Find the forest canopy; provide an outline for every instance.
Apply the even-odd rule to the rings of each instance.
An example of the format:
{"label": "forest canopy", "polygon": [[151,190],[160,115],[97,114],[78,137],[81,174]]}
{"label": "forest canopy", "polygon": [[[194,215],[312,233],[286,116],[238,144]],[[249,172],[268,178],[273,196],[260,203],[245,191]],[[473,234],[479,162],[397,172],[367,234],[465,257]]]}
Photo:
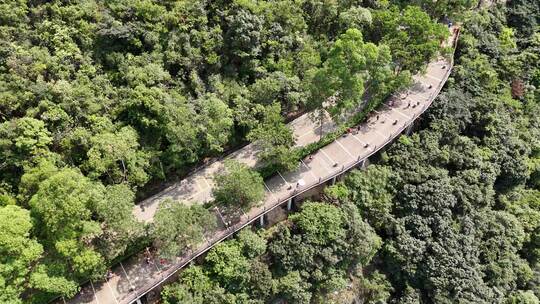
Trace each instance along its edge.
{"label": "forest canopy", "polygon": [[[528,287],[538,282],[538,192],[540,170],[537,109],[540,83],[538,22],[540,9],[534,0],[516,0],[490,10],[475,10],[477,1],[428,1],[366,0],[360,1],[246,0],[117,0],[33,1],[18,0],[0,2],[0,268],[0,303],[44,303],[55,297],[75,295],[81,282],[102,277],[111,263],[150,244],[160,247],[161,254],[172,256],[195,245],[215,222],[205,207],[165,202],[150,226],[136,221],[132,212],[136,202],[186,175],[195,167],[253,141],[262,149],[260,162],[273,168],[292,169],[300,156],[286,122],[303,113],[326,108],[335,119],[360,106],[374,106],[410,83],[411,75],[422,70],[426,63],[441,52],[440,44],[448,35],[447,20],[463,20],[465,30],[457,55],[459,59],[450,84],[429,114],[426,132],[402,140],[386,154],[381,166],[363,173],[355,173],[339,186],[347,196],[328,196],[328,202],[311,202],[272,234],[241,233],[238,239],[219,247],[208,255],[208,264],[188,269],[181,282],[204,282],[204,289],[167,291],[171,297],[211,297],[202,301],[239,302],[248,294],[269,300],[277,297],[295,302],[315,300],[341,288],[356,268],[356,281],[374,301],[399,296],[444,299],[453,285],[447,282],[433,282],[423,273],[416,273],[422,252],[399,253],[399,248],[418,249],[438,245],[443,239],[454,242],[465,230],[481,267],[473,264],[474,279],[488,277],[476,294],[483,299],[502,299],[495,289],[516,300],[537,297],[538,291]],[[221,205],[252,206],[262,194],[259,173],[231,164],[217,191]],[[391,270],[380,268],[363,278],[361,268],[381,259],[392,259],[396,277],[390,277]],[[428,238],[428,223],[435,214],[449,234]],[[482,236],[496,238],[507,232],[504,245],[474,242]],[[439,204],[440,211],[420,211],[426,200]],[[295,260],[284,259],[288,249],[295,249]],[[263,256],[281,260],[270,268]],[[234,192],[244,197],[240,203],[226,194]],[[512,269],[508,277],[501,277],[502,269]],[[429,284],[429,292],[419,286]],[[336,102],[327,107],[328,98]]]}
{"label": "forest canopy", "polygon": [[[352,171],[339,182],[326,188],[318,201],[303,201],[287,220],[266,229],[245,228],[235,239],[216,246],[200,264],[186,269],[178,281],[167,286],[161,294],[164,303],[275,303],[281,301],[291,303],[540,303],[540,115],[540,33],[537,23],[540,16],[522,14],[527,10],[538,12],[539,2],[511,1],[507,5],[467,12],[464,16],[454,69],[447,85],[426,114],[414,134],[401,137],[365,169]],[[232,269],[217,268],[215,256],[220,256]],[[532,24],[534,29],[516,26],[523,23]],[[232,273],[234,277],[223,280],[223,275]]]}

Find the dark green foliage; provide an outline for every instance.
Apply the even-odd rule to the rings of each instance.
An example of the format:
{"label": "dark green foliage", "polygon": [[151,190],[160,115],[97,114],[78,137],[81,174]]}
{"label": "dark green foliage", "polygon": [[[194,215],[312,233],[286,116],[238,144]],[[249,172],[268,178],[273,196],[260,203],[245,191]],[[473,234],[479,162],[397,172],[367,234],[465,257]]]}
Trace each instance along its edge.
{"label": "dark green foliage", "polygon": [[233,160],[226,161],[224,170],[216,174],[215,179],[216,186],[213,190],[213,195],[216,202],[231,211],[241,208],[248,210],[253,206],[259,203],[263,199],[265,190],[262,177],[255,171],[246,166],[246,165]]}
{"label": "dark green foliage", "polygon": [[[530,27],[537,18],[535,1],[510,1],[508,5],[479,10],[466,15],[453,74],[446,87],[420,124],[420,130],[411,136],[403,136],[381,155],[381,162],[361,171],[353,171],[340,182],[325,189],[322,203],[306,202],[286,221],[262,233],[267,241],[266,250],[248,255],[238,243],[259,243],[242,236],[222,248],[222,259],[231,259],[233,279],[224,282],[212,278],[218,274],[209,272],[207,279],[223,288],[239,302],[245,299],[270,303],[281,300],[293,303],[469,303],[538,303],[540,295],[540,187],[540,143],[538,72],[538,28]],[[421,51],[428,58],[435,40],[411,40],[412,48],[398,42],[401,38],[406,39],[407,31],[396,32],[384,38],[398,24],[408,22],[409,30],[424,28],[435,33],[439,30],[422,25],[427,16],[415,7],[408,7],[405,15],[396,8],[371,11],[374,25],[379,24],[370,34],[384,33],[377,39],[392,41],[392,55],[400,56],[400,63],[415,64],[407,59],[409,50]],[[325,30],[334,26],[333,16],[340,15],[339,22],[362,28],[358,20],[347,14],[353,9],[340,13],[339,4],[315,1],[303,5],[311,14],[307,25],[315,30],[317,21]],[[458,7],[469,7],[476,4],[468,1],[413,1],[435,16],[441,16]],[[214,257],[200,266],[209,271],[218,259]],[[240,274],[248,265],[252,260],[249,275]],[[182,283],[170,288],[183,290],[188,287]],[[523,14],[527,9],[534,13],[530,16]],[[409,2],[391,1],[402,6]],[[227,287],[229,281],[238,283]],[[317,144],[302,150],[314,149]]]}
{"label": "dark green foliage", "polygon": [[[464,15],[461,11],[475,4],[468,1],[306,1],[286,0],[264,1],[162,1],[137,0],[15,1],[0,3],[0,207],[16,228],[6,238],[20,240],[0,249],[6,258],[1,266],[18,263],[11,273],[1,272],[0,285],[4,302],[46,302],[51,296],[74,294],[78,282],[101,276],[106,266],[137,248],[136,240],[158,243],[164,255],[175,255],[196,244],[214,219],[206,209],[171,204],[171,211],[160,210],[155,227],[156,239],[151,239],[132,214],[135,197],[145,197],[158,183],[180,177],[204,161],[252,140],[262,146],[260,157],[266,175],[296,166],[298,158],[340,135],[339,131],[300,151],[293,150],[294,140],[283,122],[309,109],[320,110],[327,98],[338,97],[330,111],[336,116],[359,106],[363,108],[345,126],[359,122],[390,94],[409,83],[411,72],[418,71],[436,52],[447,31],[436,21],[445,14]],[[337,296],[354,297],[356,288],[343,289],[350,275],[374,299],[386,299],[390,289],[380,275],[351,274],[357,265],[367,265],[380,244],[369,224],[391,236],[397,219],[391,217],[396,193],[409,184],[417,186],[431,179],[451,184],[457,215],[466,214],[480,208],[508,208],[504,223],[515,224],[511,216],[528,222],[522,242],[505,248],[513,250],[522,244],[523,257],[508,256],[508,267],[521,278],[490,279],[515,300],[532,297],[525,289],[528,272],[521,258],[537,261],[540,238],[534,220],[523,217],[523,210],[537,210],[527,189],[520,193],[519,187],[538,188],[540,172],[539,118],[525,115],[537,112],[540,78],[537,3],[530,1],[511,1],[505,9],[471,15],[459,49],[460,63],[443,106],[432,112],[434,132],[406,139],[391,154],[387,169],[373,170],[366,177],[351,178],[346,194],[329,195],[340,211],[328,210],[328,218],[319,219],[307,209],[304,214],[311,224],[329,223],[334,232],[318,235],[302,220],[270,237],[242,236],[237,249],[223,248],[224,254],[214,258],[215,269],[205,269],[187,276],[186,282],[202,282],[168,292],[168,303],[256,303],[270,299],[330,302],[328,291],[339,291]],[[262,198],[263,188],[260,177],[245,168],[237,168],[233,181],[223,178],[216,196],[223,205],[248,208]],[[268,265],[265,255],[273,248],[268,239],[288,245],[306,241],[307,252],[292,250],[313,274],[292,263],[288,274],[277,271],[285,265]],[[411,299],[425,297],[418,284],[406,281]],[[231,272],[215,283],[204,276],[217,272]],[[503,264],[490,260],[490,273],[498,273]],[[21,242],[28,244],[27,259],[18,247]],[[372,193],[381,182],[391,184]],[[434,153],[421,153],[424,145]],[[234,267],[220,267],[230,261]],[[497,198],[503,192],[507,201]]]}
{"label": "dark green foliage", "polygon": [[[201,303],[211,303],[212,294],[200,292],[213,287],[216,291],[225,292],[225,296],[238,302],[253,303],[266,303],[274,299],[286,299],[295,303],[308,303],[312,300],[322,301],[327,293],[339,292],[346,289],[348,275],[357,276],[347,270],[368,265],[381,245],[381,241],[370,226],[362,220],[355,205],[347,205],[338,207],[324,203],[309,203],[303,204],[302,211],[290,218],[292,227],[281,224],[275,230],[258,234],[246,229],[240,232],[237,239],[219,244],[209,252],[203,265],[189,268],[183,273],[179,283],[168,286],[162,296],[164,300],[174,304],[181,299],[200,299]],[[365,283],[371,282],[371,278],[363,278]],[[373,279],[373,288],[379,284]]]}
{"label": "dark green foliage", "polygon": [[262,162],[262,166],[271,167],[278,170],[287,171],[294,169],[298,166],[298,158],[297,151],[294,147],[295,140],[291,129],[284,124],[283,119],[280,113],[280,107],[277,102],[266,107],[262,113],[264,116],[262,121],[258,126],[251,130],[247,137],[257,145],[260,149],[258,156],[259,161]]}
{"label": "dark green foliage", "polygon": [[415,72],[419,71],[425,62],[434,57],[439,49],[439,44],[449,36],[448,31],[444,25],[432,22],[430,16],[417,6],[408,6],[402,11],[398,10],[395,6],[385,10],[376,11],[373,17],[372,27],[370,32],[375,41],[384,43],[390,47],[394,61],[396,62],[399,69],[405,69]]}

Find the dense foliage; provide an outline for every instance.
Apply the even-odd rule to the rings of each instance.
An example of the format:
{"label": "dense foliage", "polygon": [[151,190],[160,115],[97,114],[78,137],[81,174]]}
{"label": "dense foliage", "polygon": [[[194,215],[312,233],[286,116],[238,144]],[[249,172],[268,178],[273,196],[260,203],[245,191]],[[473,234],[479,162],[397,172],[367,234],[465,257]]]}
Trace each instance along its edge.
{"label": "dense foliage", "polygon": [[[183,176],[202,162],[251,141],[260,149],[259,160],[265,168],[286,170],[296,167],[300,153],[293,148],[295,139],[284,123],[302,112],[327,108],[335,118],[367,101],[371,108],[389,94],[407,84],[411,74],[437,53],[439,41],[447,35],[445,26],[435,22],[443,13],[426,14],[430,2],[422,2],[410,7],[398,1],[225,0],[221,1],[196,0],[115,0],[35,1],[15,0],[0,2],[0,213],[8,226],[1,231],[0,290],[2,302],[42,302],[59,295],[72,296],[80,282],[102,277],[109,264],[126,254],[152,242],[164,257],[184,252],[212,228],[211,212],[201,207],[179,207],[168,201],[160,208],[155,223],[146,226],[136,221],[132,213],[134,201]],[[247,208],[261,199],[260,179],[253,172],[239,168],[236,180],[219,178],[218,203],[235,208]],[[292,284],[301,277],[294,274],[282,280],[284,284]]]}
{"label": "dense foliage", "polygon": [[236,161],[228,160],[225,163],[225,167],[223,172],[217,172],[215,179],[215,186],[213,190],[213,195],[216,202],[220,205],[228,209],[234,209],[239,208],[248,210],[261,201],[264,197],[264,191],[265,191],[262,177],[256,172],[245,165]]}
{"label": "dense foliage", "polygon": [[[340,182],[326,189],[320,202],[304,202],[298,213],[290,215],[288,220],[266,230],[244,231],[235,239],[213,248],[203,264],[185,269],[179,282],[167,286],[161,296],[166,303],[273,303],[280,300],[295,303],[540,303],[540,115],[540,32],[537,26],[540,16],[523,12],[538,12],[540,5],[537,1],[512,1],[507,5],[466,12],[456,59],[456,66],[446,88],[425,116],[418,133],[402,137],[380,156],[380,161],[364,170],[353,171]],[[442,11],[437,4],[430,12]]]}

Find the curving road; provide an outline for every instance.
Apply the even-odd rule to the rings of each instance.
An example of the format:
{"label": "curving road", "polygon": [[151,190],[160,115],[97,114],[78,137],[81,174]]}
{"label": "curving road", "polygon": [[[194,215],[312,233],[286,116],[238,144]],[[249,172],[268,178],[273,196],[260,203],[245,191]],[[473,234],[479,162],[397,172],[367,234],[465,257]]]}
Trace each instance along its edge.
{"label": "curving road", "polygon": [[[424,74],[414,76],[414,84],[405,95],[392,97],[368,118],[366,122],[357,127],[359,131],[347,134],[319,150],[309,158],[302,160],[297,170],[289,172],[280,172],[265,181],[266,193],[264,200],[259,206],[244,213],[234,225],[227,227],[223,224],[215,231],[208,235],[206,241],[194,251],[167,262],[155,260],[148,264],[141,253],[118,264],[113,270],[113,276],[108,280],[100,282],[90,282],[71,300],[60,299],[58,303],[93,303],[97,304],[132,303],[162,283],[191,261],[240,229],[256,220],[264,221],[264,214],[275,208],[287,203],[295,197],[319,185],[324,184],[354,167],[363,166],[366,159],[404,132],[428,108],[439,93],[446,81],[454,62],[441,57],[429,63]],[[160,201],[167,198],[188,204],[201,203],[212,199],[213,175],[223,167],[223,161],[217,161],[201,169],[180,182],[151,197],[134,208],[134,214],[141,221],[151,222]],[[297,139],[297,145],[303,146],[319,140],[319,126],[304,114],[289,124]],[[249,145],[228,156],[252,167],[256,165],[257,151],[255,145]],[[452,36],[447,43],[454,44],[459,33],[452,28]],[[337,127],[329,121],[324,128],[324,132],[332,131]],[[219,214],[215,213],[219,221]]]}

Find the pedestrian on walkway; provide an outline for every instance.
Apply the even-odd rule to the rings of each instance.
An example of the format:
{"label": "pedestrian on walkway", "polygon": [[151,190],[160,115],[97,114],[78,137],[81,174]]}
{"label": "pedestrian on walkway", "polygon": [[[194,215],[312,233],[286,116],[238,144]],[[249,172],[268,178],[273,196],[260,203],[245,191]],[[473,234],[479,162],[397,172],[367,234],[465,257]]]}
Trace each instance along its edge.
{"label": "pedestrian on walkway", "polygon": [[379,119],[379,115],[377,115],[376,118],[377,122]]}
{"label": "pedestrian on walkway", "polygon": [[148,264],[149,264],[151,259],[152,253],[151,255],[150,248],[148,247],[146,247],[144,253],[145,262]]}
{"label": "pedestrian on walkway", "polygon": [[106,275],[106,277],[107,281],[111,279],[112,279],[113,275],[112,271],[109,269],[108,268]]}

